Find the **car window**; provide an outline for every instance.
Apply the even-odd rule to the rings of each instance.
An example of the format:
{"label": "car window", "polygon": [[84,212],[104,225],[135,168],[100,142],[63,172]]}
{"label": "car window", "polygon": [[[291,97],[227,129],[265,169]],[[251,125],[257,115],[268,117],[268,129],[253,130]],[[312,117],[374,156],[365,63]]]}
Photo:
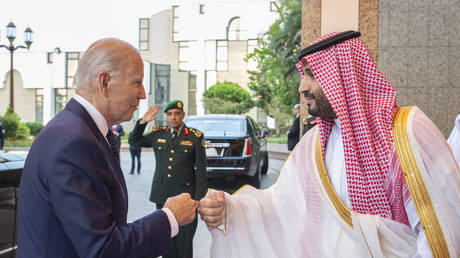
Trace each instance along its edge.
{"label": "car window", "polygon": [[260,134],[260,132],[258,127],[252,118],[249,118],[250,123],[252,128],[252,130],[256,136],[259,136]]}
{"label": "car window", "polygon": [[220,133],[229,134],[239,134],[246,133],[244,120],[238,119],[190,119],[186,121],[186,125],[195,128],[206,134],[204,135],[211,134],[215,134],[216,132]]}

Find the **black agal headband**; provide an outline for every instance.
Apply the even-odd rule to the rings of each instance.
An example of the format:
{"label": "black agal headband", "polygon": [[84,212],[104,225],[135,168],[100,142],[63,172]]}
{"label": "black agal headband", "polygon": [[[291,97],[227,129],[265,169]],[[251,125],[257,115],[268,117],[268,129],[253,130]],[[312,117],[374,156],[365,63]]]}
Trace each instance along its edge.
{"label": "black agal headband", "polygon": [[361,35],[359,31],[354,31],[350,30],[335,35],[311,45],[301,50],[298,56],[298,60],[300,61],[304,56],[320,51],[329,47],[330,46],[341,43],[341,42],[354,38],[358,37]]}

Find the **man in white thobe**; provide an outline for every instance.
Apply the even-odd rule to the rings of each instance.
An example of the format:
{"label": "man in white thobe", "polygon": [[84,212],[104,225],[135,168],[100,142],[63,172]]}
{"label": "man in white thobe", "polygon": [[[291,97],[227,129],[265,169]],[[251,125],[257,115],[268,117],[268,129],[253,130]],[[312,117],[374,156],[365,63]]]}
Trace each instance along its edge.
{"label": "man in white thobe", "polygon": [[460,179],[460,173],[442,135],[437,128],[421,110],[415,107],[400,108],[396,102],[396,90],[377,68],[367,48],[358,38],[360,32],[348,31],[325,35],[300,52],[298,68],[303,77],[298,90],[305,98],[310,114],[319,117],[319,125],[309,131],[300,141],[281,169],[278,181],[268,189],[262,190],[246,187],[232,195],[211,191],[201,201],[199,210],[201,217],[207,224],[213,238],[211,253],[212,257],[441,257],[460,255]]}

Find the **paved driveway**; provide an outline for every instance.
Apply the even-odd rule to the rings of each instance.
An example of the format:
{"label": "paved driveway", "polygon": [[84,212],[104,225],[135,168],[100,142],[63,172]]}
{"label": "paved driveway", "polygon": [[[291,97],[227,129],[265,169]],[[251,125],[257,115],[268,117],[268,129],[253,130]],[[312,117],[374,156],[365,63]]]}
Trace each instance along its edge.
{"label": "paved driveway", "polygon": [[[132,175],[128,174],[131,166],[130,154],[126,151],[121,151],[121,166],[124,172],[129,194],[129,199],[128,222],[132,222],[139,218],[148,214],[155,209],[155,205],[148,200],[155,162],[154,154],[150,151],[143,152],[141,159],[142,163],[140,175]],[[194,258],[206,258],[210,257],[209,252],[211,237],[204,223],[199,219],[197,230],[194,240]],[[270,159],[268,173],[262,177],[262,188],[266,188],[273,184],[276,180],[283,161],[274,159]],[[217,180],[210,182],[209,186],[213,188],[222,189],[231,193],[238,189],[240,185],[230,181]]]}

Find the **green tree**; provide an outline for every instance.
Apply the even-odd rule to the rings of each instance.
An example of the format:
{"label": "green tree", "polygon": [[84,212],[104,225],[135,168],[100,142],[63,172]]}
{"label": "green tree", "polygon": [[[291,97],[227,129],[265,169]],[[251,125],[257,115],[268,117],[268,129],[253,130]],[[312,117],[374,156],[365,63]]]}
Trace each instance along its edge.
{"label": "green tree", "polygon": [[44,127],[44,125],[40,122],[25,122],[25,126],[27,126],[30,130],[30,134],[36,137]]}
{"label": "green tree", "polygon": [[20,122],[20,117],[15,113],[11,111],[11,107],[8,107],[3,117],[0,117],[2,124],[3,127],[5,131],[5,137],[16,138],[18,138],[18,130]]}
{"label": "green tree", "polygon": [[13,140],[20,139],[25,139],[29,136],[30,132],[30,130],[25,124],[20,122],[20,118],[16,113],[12,112],[11,108],[9,107],[8,107],[3,117],[0,116],[0,120],[5,131],[5,137],[6,137]]}
{"label": "green tree", "polygon": [[218,82],[212,86],[203,93],[203,102],[206,109],[208,113],[215,114],[242,114],[248,112],[250,108],[254,107],[254,104],[248,91],[247,91],[237,84],[232,82],[224,81],[226,82]]}
{"label": "green tree", "polygon": [[248,85],[256,99],[256,106],[260,107],[269,115],[275,118],[277,129],[277,136],[280,133],[279,126],[286,122],[290,118],[293,105],[299,102],[298,85],[300,81],[300,77],[296,67],[297,57],[301,44],[301,0],[282,0],[275,4],[279,17],[270,27],[259,42],[259,47],[254,50],[254,53],[247,56],[258,63],[258,71],[247,71],[250,75],[250,81]]}

